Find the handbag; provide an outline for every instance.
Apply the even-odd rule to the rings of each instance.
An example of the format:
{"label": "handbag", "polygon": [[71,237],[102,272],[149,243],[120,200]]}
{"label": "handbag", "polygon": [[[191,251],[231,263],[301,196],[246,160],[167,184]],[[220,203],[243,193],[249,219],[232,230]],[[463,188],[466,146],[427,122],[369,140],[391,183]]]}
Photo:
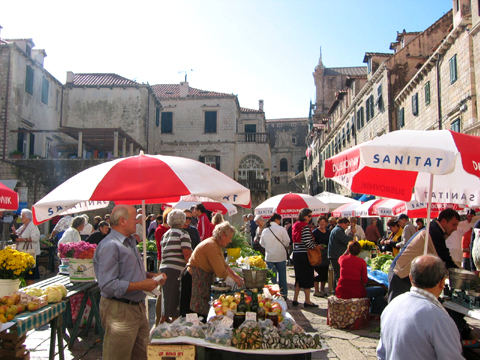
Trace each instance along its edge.
{"label": "handbag", "polygon": [[309,262],[311,266],[319,266],[322,262],[322,247],[319,245],[317,245],[313,248],[307,248],[307,253]]}
{"label": "handbag", "polygon": [[19,249],[19,251],[24,252],[30,254],[36,261],[36,252],[33,246],[33,243],[31,242],[23,242],[23,248],[21,249]]}
{"label": "handbag", "polygon": [[[34,259],[36,262],[36,252],[32,242],[31,241],[29,242],[25,242],[17,243],[17,248],[19,251],[27,253],[31,255]],[[24,227],[20,233],[18,235],[17,233],[18,237],[22,237],[21,236],[26,229],[28,227]],[[22,244],[23,244],[23,246],[19,245]]]}
{"label": "handbag", "polygon": [[288,250],[283,244],[280,240],[275,234],[271,228],[270,226],[269,229],[274,236],[277,240],[282,246],[285,249],[286,253],[287,259],[289,258]]}

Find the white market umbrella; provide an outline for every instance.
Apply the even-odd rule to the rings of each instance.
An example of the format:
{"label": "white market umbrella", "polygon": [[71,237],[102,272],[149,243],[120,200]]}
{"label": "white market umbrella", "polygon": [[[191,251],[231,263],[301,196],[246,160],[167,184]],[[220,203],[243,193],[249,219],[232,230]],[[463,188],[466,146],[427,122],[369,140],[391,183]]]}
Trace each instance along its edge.
{"label": "white market umbrella", "polygon": [[356,200],[348,197],[333,193],[325,191],[321,193],[314,196],[322,201],[322,202],[328,206],[329,210],[333,210],[344,204],[345,204],[357,201]]}

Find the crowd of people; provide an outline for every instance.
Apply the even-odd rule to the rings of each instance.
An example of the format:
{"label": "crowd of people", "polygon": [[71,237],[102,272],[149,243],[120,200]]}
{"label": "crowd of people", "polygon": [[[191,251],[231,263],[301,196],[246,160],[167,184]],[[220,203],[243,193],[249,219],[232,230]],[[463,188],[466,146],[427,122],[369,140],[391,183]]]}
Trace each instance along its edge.
{"label": "crowd of people", "polygon": [[[388,233],[384,235],[383,220],[374,218],[362,222],[355,218],[318,216],[315,220],[310,209],[304,208],[293,222],[275,213],[267,219],[261,216],[244,215],[241,229],[253,248],[263,252],[268,268],[277,273],[273,281],[279,284],[281,295],[288,301],[287,265],[292,263],[295,275],[295,284],[290,306],[297,307],[302,292],[304,308],[318,308],[311,296],[324,297],[333,294],[340,299],[370,298],[371,313],[381,317],[381,339],[377,351],[378,357],[387,359],[406,343],[418,344],[418,348],[408,350],[409,358],[428,359],[433,352],[442,351],[452,359],[461,357],[461,340],[471,339],[470,327],[459,314],[445,309],[437,299],[443,289],[447,269],[461,267],[475,270],[472,252],[475,237],[474,228],[480,228],[480,222],[471,209],[463,222],[456,210],[446,209],[430,222],[427,236],[423,219],[417,219],[415,227],[405,213],[386,222]],[[224,248],[231,242],[236,230],[220,213],[210,214],[201,203],[190,209],[182,210],[167,208],[160,214],[146,215],[146,237],[157,242],[158,268],[153,272],[146,272],[136,244],[144,238],[141,209],[120,204],[103,217],[95,216],[91,225],[87,215],[65,216],[57,221],[51,231],[50,239],[59,244],[84,240],[98,245],[93,262],[101,293],[100,314],[105,332],[102,355],[106,359],[117,359],[129,353],[140,359],[146,358],[146,343],[148,339],[148,325],[144,300],[146,294],[162,285],[156,308],[156,323],[172,321],[193,311],[205,319],[209,310],[210,289],[215,277],[227,279],[241,288],[244,280],[230,268],[225,259]],[[359,255],[361,251],[360,239],[366,239],[374,243],[380,251],[393,253],[394,257],[388,276],[389,287],[372,284],[367,275],[367,264]],[[38,257],[40,250],[40,232],[33,223],[31,210],[23,209],[20,215],[21,227],[12,226],[11,231],[19,249]],[[321,249],[321,261],[312,267],[307,252],[316,247]],[[31,282],[38,278],[38,266],[27,281]],[[426,240],[428,255],[423,255]],[[428,343],[430,347],[420,346]]]}

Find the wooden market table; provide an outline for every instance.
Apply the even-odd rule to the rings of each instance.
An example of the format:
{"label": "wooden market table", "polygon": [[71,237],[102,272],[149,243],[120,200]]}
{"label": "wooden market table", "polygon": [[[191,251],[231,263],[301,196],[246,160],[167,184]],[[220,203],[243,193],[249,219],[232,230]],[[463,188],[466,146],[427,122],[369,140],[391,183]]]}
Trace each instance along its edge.
{"label": "wooden market table", "polygon": [[[60,274],[32,285],[29,287],[37,287],[43,289],[51,285],[57,284],[61,284],[65,286],[67,290],[67,295],[65,299],[66,307],[63,318],[63,335],[68,343],[68,347],[72,348],[80,333],[80,327],[83,315],[85,311],[88,299],[90,299],[91,305],[91,310],[87,320],[86,329],[87,335],[94,318],[95,320],[95,333],[99,334],[100,337],[103,337],[103,329],[101,325],[100,314],[99,309],[100,293],[98,285],[95,281],[87,282],[71,282],[68,275]],[[70,300],[73,296],[78,294],[83,294],[79,312],[75,321],[73,321],[72,316]]]}

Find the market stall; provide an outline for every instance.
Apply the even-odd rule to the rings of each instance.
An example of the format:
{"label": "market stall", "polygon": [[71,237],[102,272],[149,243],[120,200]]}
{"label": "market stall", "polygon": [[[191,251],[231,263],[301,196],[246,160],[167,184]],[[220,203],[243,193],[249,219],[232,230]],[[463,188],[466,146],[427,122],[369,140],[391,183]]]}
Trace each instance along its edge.
{"label": "market stall", "polygon": [[318,335],[307,334],[295,321],[288,312],[286,303],[280,295],[278,286],[267,286],[262,289],[241,290],[222,294],[213,300],[206,323],[202,323],[194,314],[189,314],[184,318],[180,318],[171,324],[167,323],[160,324],[151,331],[150,352],[155,352],[155,345],[189,344],[196,346],[197,352],[210,353],[212,358],[219,358],[221,352],[232,353],[233,359],[240,355],[244,359],[273,356],[281,356],[291,359],[301,359],[310,358],[310,354],[321,349],[321,341]]}

